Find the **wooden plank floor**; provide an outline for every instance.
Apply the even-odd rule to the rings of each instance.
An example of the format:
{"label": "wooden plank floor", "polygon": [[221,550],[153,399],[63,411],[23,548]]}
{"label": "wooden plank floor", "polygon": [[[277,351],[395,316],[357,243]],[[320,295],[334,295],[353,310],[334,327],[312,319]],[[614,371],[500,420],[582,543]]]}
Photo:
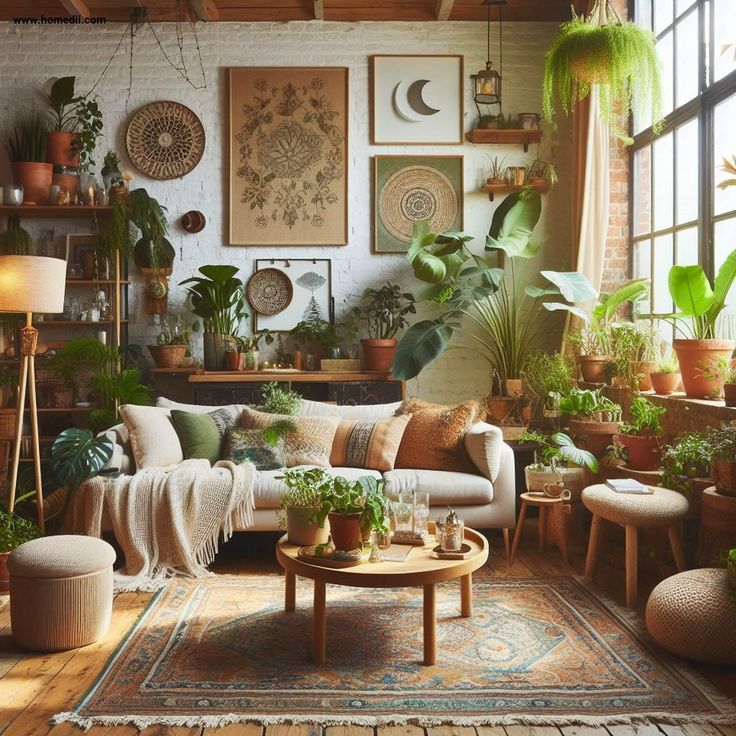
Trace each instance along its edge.
{"label": "wooden plank floor", "polygon": [[[0,733],[4,736],[80,736],[83,732],[68,723],[51,728],[47,722],[56,713],[69,710],[92,683],[149,599],[150,594],[127,593],[116,595],[111,627],[104,639],[85,648],[62,653],[36,654],[22,652],[15,646],[10,633],[8,596],[0,597]],[[441,727],[424,729],[414,726],[368,728],[364,727],[271,726],[264,728],[236,723],[223,728],[149,727],[141,731],[132,726],[94,727],[86,732],[89,736],[736,736],[736,726],[685,725],[586,727]],[[490,561],[476,576],[515,577],[581,574],[585,551],[579,547],[571,549],[571,565],[564,565],[555,549],[537,552],[534,519],[528,521],[514,567],[509,568],[505,561],[500,534],[492,532]],[[274,535],[240,535],[224,548],[213,567],[218,573],[249,574],[280,571],[273,558]],[[601,568],[597,582],[620,603],[623,599],[624,585],[622,569]],[[702,673],[736,700],[736,672],[705,668]],[[653,581],[643,580],[639,597],[644,601]]]}

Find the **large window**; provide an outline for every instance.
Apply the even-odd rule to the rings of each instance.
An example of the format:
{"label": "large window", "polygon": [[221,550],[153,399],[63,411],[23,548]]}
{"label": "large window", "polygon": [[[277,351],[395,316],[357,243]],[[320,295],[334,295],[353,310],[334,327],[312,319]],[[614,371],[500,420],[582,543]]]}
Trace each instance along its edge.
{"label": "large window", "polygon": [[[736,155],[736,0],[635,0],[634,14],[637,22],[655,33],[662,64],[665,125],[659,136],[653,138],[650,119],[633,120],[635,140],[630,152],[631,208],[631,258],[633,276],[651,278],[651,310],[666,314],[673,309],[667,286],[668,270],[674,264],[701,263],[711,277],[728,254],[736,248],[736,187],[722,190],[716,185],[727,176],[720,169],[722,158]],[[736,317],[724,315],[724,319],[736,323]],[[736,304],[731,307],[732,315],[736,315]],[[734,332],[728,324],[723,329]]]}

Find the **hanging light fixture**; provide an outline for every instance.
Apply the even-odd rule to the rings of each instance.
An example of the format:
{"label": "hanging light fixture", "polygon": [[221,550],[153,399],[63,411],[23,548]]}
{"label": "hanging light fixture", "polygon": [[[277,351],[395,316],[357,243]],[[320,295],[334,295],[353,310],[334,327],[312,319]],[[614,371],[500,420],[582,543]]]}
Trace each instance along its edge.
{"label": "hanging light fixture", "polygon": [[[502,7],[506,4],[506,0],[482,0],[487,8],[487,58],[485,68],[472,75],[473,85],[473,95],[479,115],[478,127],[483,128],[492,127],[494,122],[501,113],[501,88],[502,84],[501,73],[503,68],[502,61]],[[491,53],[491,6],[499,6],[499,66],[500,72],[492,68]]]}

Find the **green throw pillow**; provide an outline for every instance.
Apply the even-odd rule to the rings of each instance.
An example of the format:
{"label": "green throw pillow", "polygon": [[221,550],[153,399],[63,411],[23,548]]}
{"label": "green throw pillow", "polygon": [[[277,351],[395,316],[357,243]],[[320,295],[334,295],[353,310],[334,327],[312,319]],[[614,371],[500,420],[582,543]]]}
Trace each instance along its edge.
{"label": "green throw pillow", "polygon": [[262,429],[246,429],[234,428],[229,430],[225,452],[225,458],[239,464],[250,461],[258,471],[281,469],[285,467],[282,439],[275,446],[269,445],[265,440]]}
{"label": "green throw pillow", "polygon": [[184,459],[206,458],[212,465],[221,458],[222,437],[215,419],[208,414],[200,414],[187,412],[179,410],[171,410],[171,419],[180,441]]}

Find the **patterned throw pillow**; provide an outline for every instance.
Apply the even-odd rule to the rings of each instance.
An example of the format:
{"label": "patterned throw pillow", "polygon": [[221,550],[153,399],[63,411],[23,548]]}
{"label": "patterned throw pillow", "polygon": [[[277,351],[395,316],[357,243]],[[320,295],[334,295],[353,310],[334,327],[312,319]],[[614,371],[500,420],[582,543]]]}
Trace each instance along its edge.
{"label": "patterned throw pillow", "polygon": [[284,437],[284,458],[287,468],[301,465],[330,466],[330,455],[335,434],[340,421],[338,417],[294,416],[263,413],[247,407],[242,411],[241,426],[247,429],[263,429],[279,421],[291,421],[297,429]]}
{"label": "patterned throw pillow", "polygon": [[283,448],[283,439],[274,446],[270,445],[264,439],[263,431],[259,429],[251,429],[233,428],[228,431],[224,458],[238,464],[251,461],[257,470],[263,471],[279,469],[285,467]]}
{"label": "patterned throw pillow", "polygon": [[453,407],[432,404],[418,399],[405,400],[396,412],[397,416],[410,414],[411,418],[404,433],[395,463],[396,468],[426,469],[473,473],[478,472],[465,451],[463,439],[466,432],[482,413],[481,405],[475,401],[468,401]]}
{"label": "patterned throw pillow", "polygon": [[330,460],[332,466],[372,469],[385,472],[393,469],[404,432],[411,418],[409,414],[377,420],[341,420],[334,438]]}

